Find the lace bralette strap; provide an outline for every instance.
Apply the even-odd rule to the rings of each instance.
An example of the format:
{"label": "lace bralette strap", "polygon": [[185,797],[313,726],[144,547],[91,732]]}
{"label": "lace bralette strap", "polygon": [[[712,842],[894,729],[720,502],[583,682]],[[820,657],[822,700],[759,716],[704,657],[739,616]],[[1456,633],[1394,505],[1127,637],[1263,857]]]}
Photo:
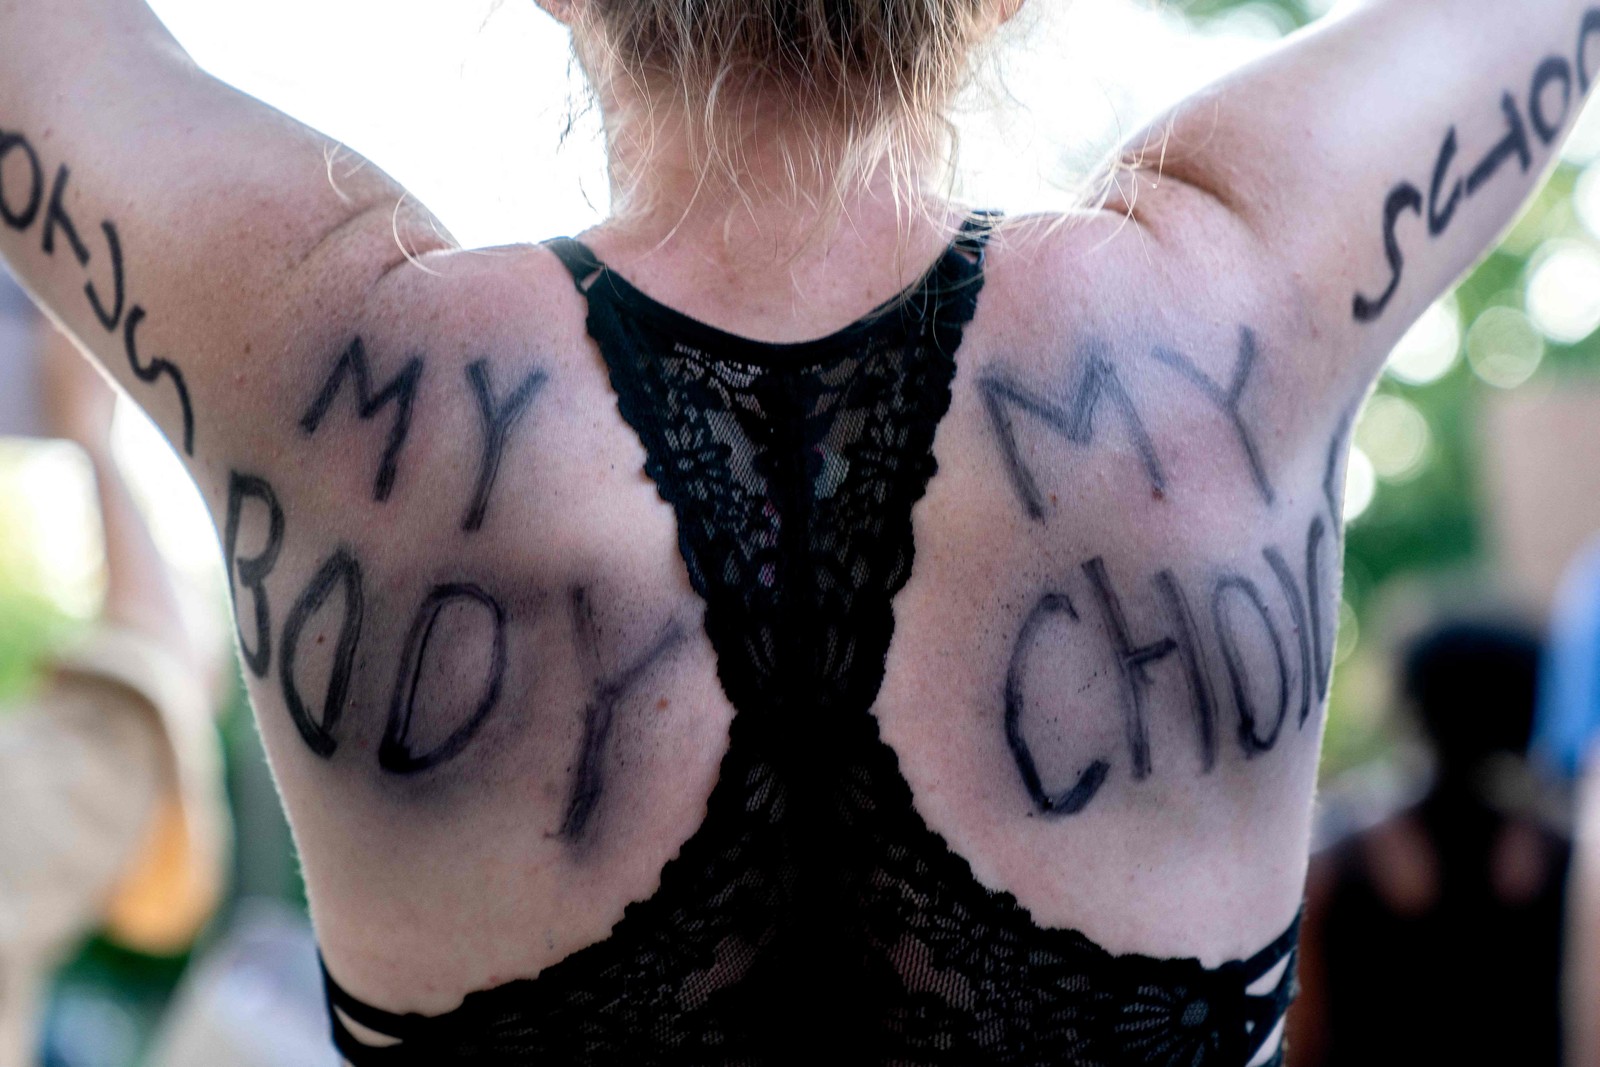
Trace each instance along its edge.
{"label": "lace bralette strap", "polygon": [[544,242],[544,246],[554,253],[572,275],[578,291],[585,296],[595,276],[605,270],[605,266],[587,245],[571,237],[557,237]]}

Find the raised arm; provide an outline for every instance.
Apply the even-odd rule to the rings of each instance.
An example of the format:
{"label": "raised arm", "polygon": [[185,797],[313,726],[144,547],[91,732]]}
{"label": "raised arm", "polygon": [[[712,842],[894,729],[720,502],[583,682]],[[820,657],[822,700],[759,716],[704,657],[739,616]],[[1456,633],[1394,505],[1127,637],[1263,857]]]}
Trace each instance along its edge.
{"label": "raised arm", "polygon": [[201,72],[139,0],[3,0],[0,14],[0,253],[51,313],[129,389],[186,457],[223,461],[260,419],[253,409],[273,402],[285,345],[325,320],[357,315],[371,289],[397,264],[450,243],[392,180],[345,149]]}
{"label": "raised arm", "polygon": [[1409,323],[1482,254],[1541,180],[1600,70],[1600,5],[1585,0],[1367,0],[1295,37],[1283,47],[1190,100],[1133,142],[1134,179],[1123,181],[1119,200],[1154,231],[1177,230],[1194,215],[1195,195],[1235,221],[1238,239],[1277,284],[1294,284],[1304,297],[1314,332],[1344,357],[1337,379],[1370,377]]}

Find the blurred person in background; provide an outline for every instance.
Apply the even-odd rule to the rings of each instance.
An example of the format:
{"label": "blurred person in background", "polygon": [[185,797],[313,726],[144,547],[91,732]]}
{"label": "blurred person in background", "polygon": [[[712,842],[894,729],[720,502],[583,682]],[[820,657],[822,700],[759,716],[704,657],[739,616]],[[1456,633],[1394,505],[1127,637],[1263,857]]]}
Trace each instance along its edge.
{"label": "blurred person in background", "polygon": [[1549,646],[1541,676],[1533,748],[1540,771],[1574,796],[1574,855],[1570,882],[1568,934],[1564,996],[1570,1067],[1600,1067],[1600,760],[1595,759],[1600,735],[1600,539],[1596,539],[1571,563],[1564,576],[1552,610]]}
{"label": "blurred person in background", "polygon": [[1433,777],[1421,801],[1312,857],[1301,959],[1302,993],[1292,1015],[1291,1038],[1295,1067],[1380,1067],[1391,1064],[1509,1064],[1554,1067],[1561,1062],[1560,985],[1564,898],[1570,846],[1562,830],[1551,823],[1527,757],[1542,645],[1533,633],[1509,624],[1457,620],[1440,625],[1412,641],[1403,658],[1401,688],[1433,755]]}
{"label": "blurred person in background", "polygon": [[106,558],[104,607],[89,626],[48,657],[39,683],[10,705],[0,703],[0,1066],[35,1063],[39,1013],[53,970],[96,928],[124,947],[161,956],[184,951],[214,910],[223,880],[226,824],[211,711],[216,669],[188,638],[170,575],[112,455],[110,436],[116,394],[65,337],[38,316],[9,279],[0,277],[6,345],[0,363],[9,364],[3,433],[31,430],[78,444],[92,465]]}

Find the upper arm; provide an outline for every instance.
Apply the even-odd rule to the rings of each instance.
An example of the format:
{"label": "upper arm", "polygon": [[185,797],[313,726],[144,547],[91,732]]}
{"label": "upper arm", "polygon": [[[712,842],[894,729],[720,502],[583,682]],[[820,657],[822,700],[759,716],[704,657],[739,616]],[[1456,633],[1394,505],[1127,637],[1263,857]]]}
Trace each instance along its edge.
{"label": "upper arm", "polygon": [[1484,252],[1536,185],[1578,112],[1600,58],[1600,8],[1575,0],[1505,3],[1498,0],[1370,0],[1347,15],[1305,32],[1262,60],[1192,98],[1133,142],[1116,201],[1153,233],[1180,246],[1192,244],[1195,230],[1207,227],[1250,263],[1245,282],[1268,290],[1290,286],[1304,295],[1306,358],[1337,363],[1336,373],[1318,375],[1341,406],[1364,385],[1411,321]]}
{"label": "upper arm", "polygon": [[378,281],[406,258],[448,245],[448,240],[389,178],[333,142],[206,75],[186,57],[144,5],[123,0],[71,0],[61,3],[0,5],[0,30],[9,40],[0,83],[0,253],[53,315],[129,389],[187,458],[236,459],[254,435],[256,407],[271,406],[274,393],[299,384],[287,356],[302,343],[327,343],[354,321]]}

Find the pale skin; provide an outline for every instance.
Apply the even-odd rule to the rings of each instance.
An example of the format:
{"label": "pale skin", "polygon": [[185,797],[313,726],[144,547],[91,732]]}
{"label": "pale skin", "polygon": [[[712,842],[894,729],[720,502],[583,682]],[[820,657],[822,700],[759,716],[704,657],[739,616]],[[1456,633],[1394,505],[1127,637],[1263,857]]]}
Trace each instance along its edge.
{"label": "pale skin", "polygon": [[[569,277],[546,250],[462,254],[377,169],[198,71],[135,0],[0,0],[0,132],[22,136],[41,165],[41,204],[29,218],[30,158],[19,146],[0,159],[0,251],[33,292],[175,440],[226,533],[233,494],[232,572],[251,695],[301,849],[319,938],[331,970],[353,994],[391,1011],[447,1012],[468,992],[530,976],[606,933],[701,821],[732,719],[677,548],[673,517],[641,473],[642,448],[620,419]],[[897,630],[876,712],[928,823],[1044,925],[1077,928],[1110,949],[1220,963],[1249,956],[1290,925],[1303,891],[1336,575],[1344,425],[1400,334],[1494,239],[1547,170],[1600,51],[1575,0],[1371,0],[1192,99],[1145,137],[1107,206],[1061,227],[1021,225],[997,243],[936,448],[941,472],[914,516],[919,565],[896,607]],[[757,200],[721,240],[730,202],[702,194],[684,218],[690,164],[668,114],[647,158],[613,158],[613,173],[647,175],[659,213],[584,235],[602,258],[655,298],[729,331],[776,342],[827,335],[912,282],[950,237],[953,210],[899,217],[881,185],[855,191],[839,228],[789,261],[768,251],[795,220],[791,206]],[[687,633],[618,704],[614,776],[581,849],[559,834],[588,696],[679,623]],[[469,585],[484,595],[447,597],[400,749],[382,744],[430,592]],[[421,773],[395,773],[395,753],[435,757],[491,685],[500,682],[488,718],[449,758]],[[358,418],[353,360],[321,419],[305,419],[359,337],[372,418]],[[519,395],[486,493],[483,380],[492,411]],[[81,265],[59,223],[46,255],[52,184],[70,166],[62,202],[90,256]],[[1207,742],[1181,642],[1187,636],[1212,696]],[[566,604],[575,588],[594,606],[597,640],[580,643]],[[106,220],[113,222],[125,266],[126,304],[117,312]],[[1509,92],[1528,153],[1492,151],[1507,138]],[[1098,788],[1068,795],[1094,761],[1106,765]],[[1431,196],[1442,146],[1453,127],[1458,147]],[[1193,626],[1173,622],[1171,590],[1186,598]],[[605,94],[613,115],[631,105],[620,86]],[[272,506],[284,521],[270,554]]]}

